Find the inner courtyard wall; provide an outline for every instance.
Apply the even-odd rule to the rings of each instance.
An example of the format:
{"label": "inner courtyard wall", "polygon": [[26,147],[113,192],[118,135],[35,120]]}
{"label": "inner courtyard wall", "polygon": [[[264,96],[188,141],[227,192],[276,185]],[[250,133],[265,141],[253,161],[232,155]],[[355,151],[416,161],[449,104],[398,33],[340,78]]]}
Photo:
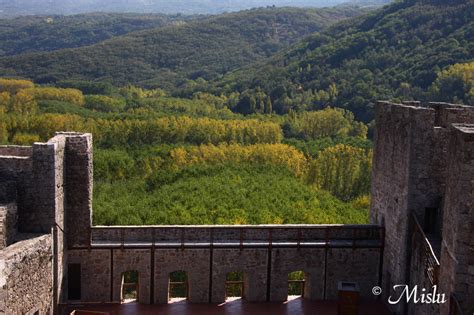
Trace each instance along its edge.
{"label": "inner courtyard wall", "polygon": [[196,303],[221,303],[225,301],[225,285],[227,273],[239,271],[244,272],[244,299],[253,302],[281,302],[286,300],[288,295],[288,273],[295,271],[304,271],[306,275],[305,297],[311,299],[337,299],[338,294],[337,287],[339,281],[357,282],[361,288],[361,297],[368,299],[374,299],[371,288],[379,284],[379,270],[381,255],[381,248],[331,248],[327,249],[315,248],[275,248],[271,249],[257,248],[179,248],[167,249],[163,248],[153,249],[72,249],[68,251],[68,263],[81,263],[81,278],[82,297],[80,302],[120,302],[121,282],[122,273],[128,271],[139,271],[139,303],[168,303],[168,285],[170,272],[183,271],[187,273],[189,288],[188,301]]}

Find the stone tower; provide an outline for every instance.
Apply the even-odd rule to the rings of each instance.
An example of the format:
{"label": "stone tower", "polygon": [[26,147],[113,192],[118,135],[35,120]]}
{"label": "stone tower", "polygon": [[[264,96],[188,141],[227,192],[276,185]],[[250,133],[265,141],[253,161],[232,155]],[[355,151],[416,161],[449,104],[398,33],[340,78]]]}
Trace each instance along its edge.
{"label": "stone tower", "polygon": [[[393,292],[393,285],[422,285],[429,289],[436,284],[449,299],[453,296],[467,313],[472,313],[474,305],[474,239],[472,232],[474,224],[473,183],[474,174],[473,145],[472,141],[474,125],[465,125],[474,123],[474,108],[466,106],[432,103],[427,106],[414,102],[402,104],[379,102],[376,106],[376,121],[372,189],[371,222],[384,226],[386,230],[382,282],[382,287],[385,301]],[[392,310],[398,313],[435,314],[439,312],[438,306],[445,312],[451,306],[449,301],[443,305],[399,304],[391,306]]]}

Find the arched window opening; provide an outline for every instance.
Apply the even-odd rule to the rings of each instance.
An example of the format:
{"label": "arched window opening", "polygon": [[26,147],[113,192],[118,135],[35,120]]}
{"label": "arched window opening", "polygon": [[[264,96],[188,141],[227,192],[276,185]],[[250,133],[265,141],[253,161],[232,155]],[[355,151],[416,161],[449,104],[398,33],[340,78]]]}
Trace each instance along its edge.
{"label": "arched window opening", "polygon": [[295,271],[288,274],[288,300],[291,300],[304,297],[305,285],[305,273],[302,271]]}
{"label": "arched window opening", "polygon": [[134,303],[138,302],[139,292],[139,275],[138,271],[127,271],[122,273],[121,292],[121,303]]}
{"label": "arched window opening", "polygon": [[242,299],[244,295],[244,273],[240,271],[235,271],[237,272],[231,272],[226,275],[226,283],[225,287],[226,291],[226,301],[230,301],[235,300]]}
{"label": "arched window opening", "polygon": [[170,272],[169,279],[168,301],[172,303],[175,302],[183,301],[188,299],[189,290],[188,277],[187,272],[181,270],[179,271]]}

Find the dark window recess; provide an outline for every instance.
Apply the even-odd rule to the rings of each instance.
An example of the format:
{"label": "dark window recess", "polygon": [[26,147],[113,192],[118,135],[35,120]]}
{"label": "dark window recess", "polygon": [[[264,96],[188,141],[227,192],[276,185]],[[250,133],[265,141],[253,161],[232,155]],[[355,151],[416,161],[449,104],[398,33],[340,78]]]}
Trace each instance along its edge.
{"label": "dark window recess", "polygon": [[80,300],[81,298],[81,265],[79,264],[68,264],[68,299],[71,300]]}
{"label": "dark window recess", "polygon": [[438,209],[436,208],[425,208],[424,223],[424,229],[426,234],[432,234],[436,233],[437,228],[438,214]]}

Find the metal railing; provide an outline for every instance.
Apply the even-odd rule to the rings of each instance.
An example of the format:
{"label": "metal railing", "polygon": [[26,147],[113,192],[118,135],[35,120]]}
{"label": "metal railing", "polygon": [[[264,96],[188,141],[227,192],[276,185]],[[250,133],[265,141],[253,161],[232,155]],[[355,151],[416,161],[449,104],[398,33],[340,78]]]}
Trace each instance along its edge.
{"label": "metal railing", "polygon": [[384,231],[382,227],[371,225],[281,225],[277,226],[178,226],[110,227],[92,227],[92,246],[96,248],[103,247],[118,247],[122,248],[126,247],[181,248],[207,248],[211,247],[220,248],[260,248],[283,247],[293,248],[312,247],[347,247],[354,248],[383,247]]}
{"label": "metal railing", "polygon": [[426,236],[418,220],[415,215],[413,215],[414,225],[414,239],[421,242],[422,250],[421,254],[424,265],[425,272],[432,285],[437,285],[439,280],[439,274],[440,264],[438,259],[429,240]]}

